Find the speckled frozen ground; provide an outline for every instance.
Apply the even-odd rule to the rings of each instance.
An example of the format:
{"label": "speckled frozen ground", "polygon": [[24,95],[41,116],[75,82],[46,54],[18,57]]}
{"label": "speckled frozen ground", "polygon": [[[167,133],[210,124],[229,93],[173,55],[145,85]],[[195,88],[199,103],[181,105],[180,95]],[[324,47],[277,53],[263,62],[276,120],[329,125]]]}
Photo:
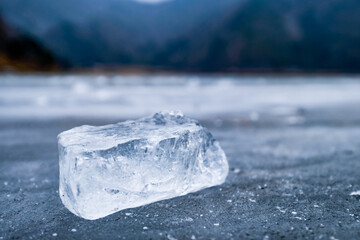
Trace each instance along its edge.
{"label": "speckled frozen ground", "polygon": [[[36,115],[8,116],[0,115],[0,239],[133,239],[247,239],[356,239],[360,238],[360,195],[355,193],[360,191],[360,102],[351,93],[360,83],[353,79],[349,82],[334,79],[330,84],[321,83],[324,88],[319,87],[317,91],[329,92],[329,103],[311,104],[311,100],[298,100],[298,104],[288,104],[286,94],[278,93],[280,102],[266,107],[239,110],[235,109],[229,114],[218,112],[213,116],[201,113],[197,116],[220,142],[229,159],[230,172],[225,184],[185,196],[119,212],[97,221],[88,221],[71,214],[62,204],[58,195],[58,162],[56,136],[59,132],[85,123],[99,125],[118,121],[122,116],[93,117],[86,115],[71,115],[67,118],[59,118],[52,114],[52,118],[35,120]],[[314,89],[309,82],[287,84],[287,90],[296,89],[311,98]],[[14,114],[17,110],[2,98],[0,109],[11,108]],[[258,100],[266,102],[266,88]],[[149,91],[140,84],[144,95]],[[241,103],[246,105],[246,100],[240,99]],[[135,115],[144,114],[139,110]],[[345,100],[340,98],[341,92]]]}

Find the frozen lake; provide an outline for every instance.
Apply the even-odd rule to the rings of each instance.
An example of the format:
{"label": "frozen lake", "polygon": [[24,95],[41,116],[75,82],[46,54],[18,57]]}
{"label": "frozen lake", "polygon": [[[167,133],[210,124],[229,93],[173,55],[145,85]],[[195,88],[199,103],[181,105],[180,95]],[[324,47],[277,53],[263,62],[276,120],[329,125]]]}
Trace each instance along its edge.
{"label": "frozen lake", "polygon": [[181,110],[187,115],[205,120],[214,118],[227,119],[231,118],[254,121],[261,121],[263,117],[282,118],[281,120],[290,123],[300,123],[306,120],[301,114],[307,111],[324,111],[329,113],[333,110],[349,111],[352,115],[354,111],[359,112],[360,96],[360,77],[278,77],[244,76],[240,77],[232,76],[190,76],[148,75],[140,76],[98,75],[66,75],[62,76],[44,75],[0,75],[0,119],[50,119],[74,117],[104,119],[104,118],[121,119],[144,116],[162,110]]}
{"label": "frozen lake", "polygon": [[[62,76],[44,75],[0,75],[0,239],[22,238],[27,239],[200,239],[295,239],[355,239],[360,237],[360,174],[360,77],[352,76],[277,77],[259,76],[172,76],[66,75]],[[184,196],[116,213],[97,221],[88,221],[74,216],[62,204],[58,195],[58,158],[56,136],[62,131],[83,124],[100,125],[151,114],[164,109],[179,109],[189,116],[200,119],[220,142],[229,160],[230,172],[226,182],[222,185]]]}

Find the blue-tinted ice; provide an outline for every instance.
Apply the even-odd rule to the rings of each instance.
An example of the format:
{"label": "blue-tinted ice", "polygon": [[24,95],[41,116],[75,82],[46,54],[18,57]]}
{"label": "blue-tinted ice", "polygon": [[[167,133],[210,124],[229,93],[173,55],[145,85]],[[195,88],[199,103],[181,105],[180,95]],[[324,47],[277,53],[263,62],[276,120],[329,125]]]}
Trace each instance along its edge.
{"label": "blue-tinted ice", "polygon": [[219,144],[207,129],[203,127],[195,120],[185,117],[179,112],[161,112],[152,116],[133,121],[128,121],[99,127],[91,126],[81,126],[61,133],[58,137],[60,165],[60,197],[65,206],[73,213],[86,219],[97,219],[127,208],[131,208],[178,196],[223,183],[228,173],[228,165],[226,157]]}

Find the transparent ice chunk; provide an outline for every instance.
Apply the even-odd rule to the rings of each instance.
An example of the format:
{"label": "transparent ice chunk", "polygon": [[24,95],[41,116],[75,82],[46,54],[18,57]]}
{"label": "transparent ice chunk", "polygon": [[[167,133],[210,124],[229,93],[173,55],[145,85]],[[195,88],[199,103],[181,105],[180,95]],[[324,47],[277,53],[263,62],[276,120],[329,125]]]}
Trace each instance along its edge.
{"label": "transparent ice chunk", "polygon": [[83,126],[74,128],[58,135],[60,174],[60,182],[59,191],[62,202],[73,213],[86,219],[97,219],[124,209],[136,207],[157,201],[183,195],[223,183],[228,173],[228,163],[224,152],[208,130],[200,125],[197,121],[183,116],[181,112],[161,112],[152,116],[133,121],[128,121],[102,126]]}

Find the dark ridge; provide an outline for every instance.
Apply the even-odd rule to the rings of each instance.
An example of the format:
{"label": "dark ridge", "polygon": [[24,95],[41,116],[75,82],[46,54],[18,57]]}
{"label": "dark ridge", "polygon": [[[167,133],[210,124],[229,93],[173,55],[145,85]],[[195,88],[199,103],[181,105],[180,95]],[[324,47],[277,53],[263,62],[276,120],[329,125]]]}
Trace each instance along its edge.
{"label": "dark ridge", "polygon": [[18,32],[15,28],[13,28],[6,23],[0,15],[0,71],[7,71],[11,70],[18,71],[49,71],[56,70],[60,69],[60,65],[49,50],[45,49],[42,45],[29,36]]}

